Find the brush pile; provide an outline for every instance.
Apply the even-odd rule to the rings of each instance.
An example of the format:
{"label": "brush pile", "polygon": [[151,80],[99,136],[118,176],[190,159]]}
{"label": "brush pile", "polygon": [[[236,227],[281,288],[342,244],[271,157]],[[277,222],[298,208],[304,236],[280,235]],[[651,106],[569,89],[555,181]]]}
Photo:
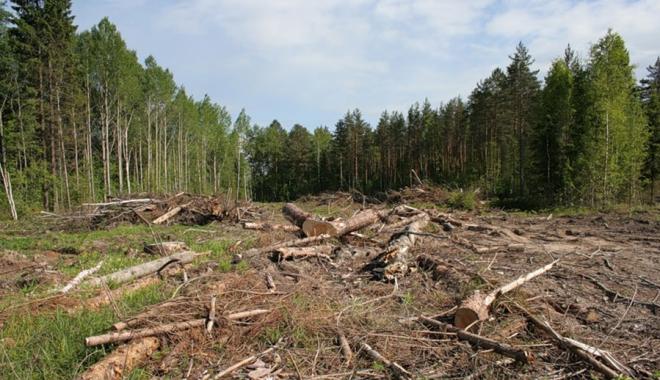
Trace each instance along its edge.
{"label": "brush pile", "polygon": [[100,203],[84,203],[80,210],[74,213],[63,215],[59,215],[43,212],[44,217],[59,220],[65,220],[76,225],[93,229],[112,227],[122,223],[139,224],[166,224],[205,225],[214,221],[228,221],[234,223],[251,219],[258,216],[259,210],[255,209],[251,202],[238,202],[222,196],[205,196],[180,193],[163,199],[152,197],[114,199]]}

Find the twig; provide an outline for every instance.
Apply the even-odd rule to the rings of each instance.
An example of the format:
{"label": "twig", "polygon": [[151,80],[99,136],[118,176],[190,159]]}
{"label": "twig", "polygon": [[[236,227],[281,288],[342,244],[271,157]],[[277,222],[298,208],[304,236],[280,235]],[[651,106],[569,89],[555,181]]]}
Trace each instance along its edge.
{"label": "twig", "polygon": [[259,358],[268,354],[276,350],[281,341],[280,340],[273,346],[258,354],[253,355],[246,358],[230,366],[213,376],[213,380],[219,379],[225,376],[230,374],[236,370],[241,368],[255,361]]}

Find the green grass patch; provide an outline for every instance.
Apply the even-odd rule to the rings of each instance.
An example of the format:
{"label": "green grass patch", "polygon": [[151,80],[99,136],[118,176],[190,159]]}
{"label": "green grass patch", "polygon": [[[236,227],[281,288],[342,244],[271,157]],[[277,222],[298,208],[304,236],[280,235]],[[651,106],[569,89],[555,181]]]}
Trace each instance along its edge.
{"label": "green grass patch", "polygon": [[[107,332],[112,324],[119,319],[110,307],[105,307],[97,311],[82,310],[71,315],[59,308],[55,313],[39,314],[17,314],[9,318],[0,332],[0,372],[6,378],[29,379],[71,379],[112,350],[113,346],[85,347],[84,337]],[[123,317],[137,313],[146,307],[164,300],[166,294],[159,283],[128,294],[116,303]],[[145,374],[139,371],[135,371],[129,378],[134,379],[143,379]]]}

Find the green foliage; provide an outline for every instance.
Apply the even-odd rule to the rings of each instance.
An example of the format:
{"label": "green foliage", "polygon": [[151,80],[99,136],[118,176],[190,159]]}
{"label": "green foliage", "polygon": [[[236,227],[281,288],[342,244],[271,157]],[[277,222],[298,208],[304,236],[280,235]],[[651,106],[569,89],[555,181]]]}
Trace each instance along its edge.
{"label": "green foliage", "polygon": [[[84,337],[104,332],[117,319],[111,307],[105,307],[98,311],[85,310],[72,314],[60,309],[51,314],[27,314],[13,315],[5,323],[0,333],[0,364],[3,374],[22,379],[71,379],[109,352],[113,347],[84,347]],[[162,301],[165,297],[159,285],[154,285],[129,294],[116,302],[119,310],[128,315],[138,312],[146,306]]]}
{"label": "green foliage", "polygon": [[476,192],[471,190],[466,191],[460,190],[462,191],[455,191],[450,193],[448,198],[446,202],[449,207],[456,209],[469,210],[473,210],[477,208],[478,201]]}

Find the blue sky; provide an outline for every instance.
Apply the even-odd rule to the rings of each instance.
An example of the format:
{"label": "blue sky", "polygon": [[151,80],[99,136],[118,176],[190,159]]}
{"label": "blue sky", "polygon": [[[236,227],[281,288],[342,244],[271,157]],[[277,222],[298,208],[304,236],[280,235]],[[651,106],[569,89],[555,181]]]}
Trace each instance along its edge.
{"label": "blue sky", "polygon": [[129,47],[136,50],[142,60],[151,53],[161,65],[172,70],[176,80],[198,99],[208,93],[215,102],[226,106],[235,118],[243,106],[256,124],[266,125],[275,117],[289,129],[295,122],[311,128],[321,125],[332,126],[349,109],[359,107],[368,121],[374,125],[383,109],[406,110],[411,103],[428,98],[434,106],[459,94],[466,98],[479,80],[487,76],[496,66],[504,67],[517,42],[522,41],[528,46],[543,77],[552,59],[560,55],[568,42],[585,57],[590,45],[611,28],[623,35],[639,77],[660,53],[660,0],[624,1],[454,0],[88,0],[73,0],[73,11],[80,30],[88,29],[106,15],[117,25]]}

